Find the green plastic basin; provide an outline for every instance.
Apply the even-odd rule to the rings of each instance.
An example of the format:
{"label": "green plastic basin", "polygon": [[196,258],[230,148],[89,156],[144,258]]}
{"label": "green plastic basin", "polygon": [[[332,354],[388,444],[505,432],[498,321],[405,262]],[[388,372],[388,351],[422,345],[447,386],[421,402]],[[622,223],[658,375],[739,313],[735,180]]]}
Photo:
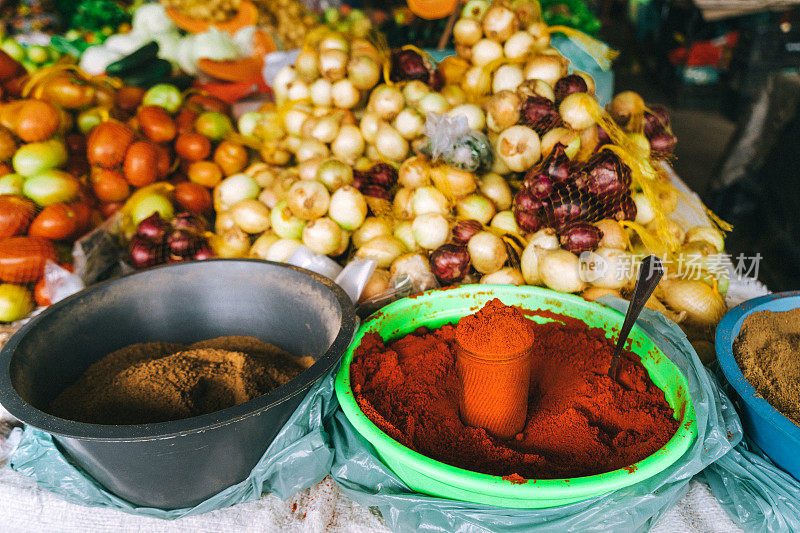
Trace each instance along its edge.
{"label": "green plastic basin", "polygon": [[[542,508],[558,506],[595,497],[644,480],[668,468],[686,452],[697,435],[696,417],[684,375],[636,325],[631,332],[632,348],[640,357],[653,382],[665,392],[665,397],[681,423],[675,435],[660,449],[650,456],[628,467],[597,475],[576,478],[531,480],[523,484],[515,484],[500,477],[474,472],[448,465],[420,454],[402,445],[387,435],[363,414],[354,397],[350,382],[350,366],[354,351],[366,332],[377,332],[385,340],[400,337],[422,326],[437,328],[476,311],[495,296],[506,304],[532,310],[541,309],[580,319],[590,326],[606,329],[609,338],[614,337],[625,317],[617,311],[575,296],[536,287],[516,287],[508,285],[468,285],[461,287],[430,291],[417,296],[399,300],[385,307],[364,322],[344,356],[335,386],[337,397],[348,420],[362,436],[372,444],[381,460],[390,468],[413,490],[440,497],[511,508]],[[533,317],[538,322],[549,321],[541,317]]]}

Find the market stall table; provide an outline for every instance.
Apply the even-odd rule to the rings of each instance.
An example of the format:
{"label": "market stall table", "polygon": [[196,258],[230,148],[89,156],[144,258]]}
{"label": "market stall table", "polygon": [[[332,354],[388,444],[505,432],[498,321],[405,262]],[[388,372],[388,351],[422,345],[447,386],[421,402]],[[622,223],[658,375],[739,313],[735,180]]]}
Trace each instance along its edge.
{"label": "market stall table", "polygon": [[[7,467],[8,458],[19,440],[22,430],[8,412],[0,406],[0,516],[4,516],[4,531],[36,530],[59,531],[150,531],[155,532],[248,531],[324,531],[373,532],[389,531],[379,513],[354,502],[344,495],[330,477],[284,501],[272,494],[263,495],[259,500],[203,514],[170,521],[128,514],[105,508],[79,506],[68,502],[38,487],[35,482]],[[686,494],[653,525],[651,531],[661,533],[705,532],[722,533],[742,531],[728,516],[705,483],[692,479]],[[673,183],[682,194],[684,200],[672,216],[680,222],[689,223],[701,216],[697,197],[671,169],[667,169]],[[729,308],[768,291],[757,281],[733,277],[725,300]],[[8,328],[0,331],[0,343],[4,343],[13,331]]]}

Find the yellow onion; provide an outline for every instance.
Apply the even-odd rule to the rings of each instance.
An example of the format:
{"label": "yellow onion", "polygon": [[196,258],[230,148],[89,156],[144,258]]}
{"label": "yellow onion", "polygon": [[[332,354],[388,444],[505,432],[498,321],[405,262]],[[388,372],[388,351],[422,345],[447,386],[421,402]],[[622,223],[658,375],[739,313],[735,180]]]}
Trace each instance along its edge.
{"label": "yellow onion", "polygon": [[488,173],[481,177],[479,187],[481,192],[492,201],[497,210],[505,210],[510,208],[512,204],[513,198],[511,190],[506,180],[500,175],[493,173]]}
{"label": "yellow onion", "polygon": [[502,268],[508,257],[508,253],[505,244],[501,238],[490,232],[486,231],[477,232],[467,243],[468,250],[472,264],[477,271],[483,274],[490,274],[496,272]]}
{"label": "yellow onion", "polygon": [[393,236],[382,235],[374,238],[367,242],[360,248],[356,252],[355,257],[364,259],[368,258],[376,261],[378,268],[389,268],[392,262],[405,252],[405,247],[401,241]]}
{"label": "yellow onion", "polygon": [[600,229],[603,235],[599,242],[599,247],[612,248],[622,250],[626,250],[629,245],[629,238],[626,231],[619,222],[613,219],[604,219],[593,224]]}
{"label": "yellow onion", "polygon": [[368,217],[364,221],[352,234],[351,238],[355,247],[359,248],[367,242],[375,237],[385,235],[393,235],[392,221],[388,218]]}
{"label": "yellow onion", "polygon": [[521,235],[522,233],[516,222],[513,211],[509,210],[499,211],[491,220],[490,227],[500,230],[513,235]]}
{"label": "yellow onion", "polygon": [[566,250],[560,249],[548,250],[541,256],[538,264],[539,274],[542,280],[547,287],[560,292],[579,292],[584,289],[585,284],[581,277],[579,269],[580,262],[578,256]]}
{"label": "yellow onion", "polygon": [[270,228],[270,212],[268,207],[256,199],[245,199],[238,202],[231,207],[230,212],[237,226],[244,231],[251,234],[261,233]]}
{"label": "yellow onion", "polygon": [[603,296],[610,295],[622,298],[622,296],[618,290],[606,288],[592,286],[587,288],[582,292],[580,294],[581,297],[589,301],[593,301]]}
{"label": "yellow onion", "polygon": [[277,262],[286,262],[294,252],[303,243],[299,240],[294,238],[282,238],[273,243],[268,250],[264,259]]}
{"label": "yellow onion", "polygon": [[498,284],[519,286],[525,284],[525,280],[521,271],[518,269],[511,267],[504,267],[496,272],[483,276],[480,281],[481,284]]}
{"label": "yellow onion", "polygon": [[563,127],[556,127],[545,133],[541,140],[542,150],[542,156],[547,157],[557,143],[562,144],[565,148],[565,153],[569,159],[574,159],[581,147],[581,139],[579,134],[574,130]]}
{"label": "yellow onion", "polygon": [[465,18],[460,18],[455,24],[453,28],[453,37],[456,44],[471,46],[478,42],[482,37],[482,29],[481,25],[477,20]]}
{"label": "yellow onion", "polygon": [[503,57],[503,47],[495,40],[485,38],[480,40],[472,46],[472,52],[471,56],[472,64],[480,67],[497,60]]}
{"label": "yellow onion", "polygon": [[529,80],[533,79],[542,80],[552,87],[561,78],[567,74],[567,70],[568,60],[562,56],[553,56],[540,54],[531,58],[526,64],[524,70],[524,79]]}
{"label": "yellow onion", "polygon": [[701,326],[715,326],[726,312],[726,306],[724,300],[718,291],[702,281],[676,279],[662,281],[663,291],[663,300],[668,307],[677,312],[686,312],[686,321]]}
{"label": "yellow onion", "polygon": [[688,230],[685,237],[685,241],[687,244],[697,242],[703,242],[711,244],[718,254],[724,250],[724,237],[722,233],[715,228],[708,226],[697,226]]}
{"label": "yellow onion", "polygon": [[401,186],[415,189],[430,184],[430,177],[431,167],[429,162],[425,157],[415,156],[405,160],[401,165],[398,171],[398,182]]}
{"label": "yellow onion", "polygon": [[221,234],[212,234],[209,238],[209,242],[216,256],[223,258],[230,258],[245,257],[249,251],[250,247],[250,238],[246,233],[237,227],[234,227]]}
{"label": "yellow onion", "polygon": [[280,238],[272,232],[268,232],[259,236],[254,242],[251,247],[248,255],[252,258],[267,259],[267,253],[271,246],[277,242]]}
{"label": "yellow onion", "polygon": [[577,130],[582,130],[595,124],[595,120],[589,110],[597,106],[596,100],[591,96],[586,93],[573,93],[564,98],[559,107],[559,111],[565,123],[570,127]]}
{"label": "yellow onion", "polygon": [[333,253],[339,248],[342,238],[342,231],[339,225],[328,217],[321,217],[306,224],[302,233],[302,240],[303,244],[316,253],[322,255],[328,255]]}
{"label": "yellow onion", "polygon": [[511,36],[504,44],[504,56],[510,59],[519,59],[527,57],[534,49],[536,43],[532,35],[524,31],[518,31]]}
{"label": "yellow onion", "polygon": [[377,296],[389,290],[391,286],[390,283],[391,276],[388,270],[376,268],[363,288],[357,303],[361,303],[369,299]]}
{"label": "yellow onion", "polygon": [[538,135],[534,130],[525,126],[517,125],[508,128],[501,132],[495,144],[496,153],[510,169],[515,172],[523,172],[528,170],[540,159],[541,153],[540,143]]}
{"label": "yellow onion", "polygon": [[337,223],[344,229],[350,231],[357,229],[365,220],[367,212],[367,203],[362,193],[355,188],[349,185],[345,185],[334,192],[330,199],[328,216]]}

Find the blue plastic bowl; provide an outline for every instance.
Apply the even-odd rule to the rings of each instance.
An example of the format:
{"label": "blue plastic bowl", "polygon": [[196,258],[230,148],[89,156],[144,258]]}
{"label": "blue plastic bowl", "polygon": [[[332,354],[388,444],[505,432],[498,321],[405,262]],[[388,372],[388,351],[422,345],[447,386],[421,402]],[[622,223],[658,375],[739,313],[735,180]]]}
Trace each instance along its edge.
{"label": "blue plastic bowl", "polygon": [[749,300],[734,308],[725,315],[717,327],[715,344],[718,361],[725,376],[737,395],[739,411],[745,431],[773,462],[790,474],[796,479],[800,480],[800,427],[777,410],[761,396],[745,378],[736,361],[732,351],[733,343],[740,331],[744,319],[753,312],[766,310],[775,312],[786,311],[800,307],[800,290],[767,295]]}

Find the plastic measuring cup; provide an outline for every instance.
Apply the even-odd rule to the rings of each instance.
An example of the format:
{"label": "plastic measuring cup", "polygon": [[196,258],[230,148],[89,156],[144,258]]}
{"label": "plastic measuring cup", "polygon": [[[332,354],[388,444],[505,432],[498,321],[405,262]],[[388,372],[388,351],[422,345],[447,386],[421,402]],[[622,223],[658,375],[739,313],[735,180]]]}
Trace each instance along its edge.
{"label": "plastic measuring cup", "polygon": [[482,354],[471,351],[456,342],[456,365],[461,384],[461,393],[459,404],[462,421],[469,426],[485,428],[489,433],[501,438],[512,438],[525,428],[530,380],[532,350],[530,345],[520,351],[510,354]]}

